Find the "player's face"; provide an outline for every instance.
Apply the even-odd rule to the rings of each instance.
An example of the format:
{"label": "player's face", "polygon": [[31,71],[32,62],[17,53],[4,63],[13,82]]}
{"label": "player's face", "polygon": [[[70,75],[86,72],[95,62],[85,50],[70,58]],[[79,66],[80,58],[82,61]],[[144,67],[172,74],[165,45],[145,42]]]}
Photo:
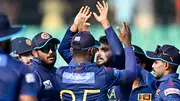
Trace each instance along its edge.
{"label": "player's face", "polygon": [[163,77],[163,73],[165,70],[165,63],[164,62],[159,60],[155,60],[152,66],[153,68],[153,73],[156,78],[159,79],[162,77]]}
{"label": "player's face", "polygon": [[99,65],[104,65],[109,63],[112,58],[112,52],[109,46],[105,44],[100,43],[102,44],[101,45],[97,52],[96,53],[96,57],[97,55],[96,60],[96,64]]}
{"label": "player's face", "polygon": [[56,61],[56,54],[57,44],[48,44],[41,49],[37,51],[37,55],[40,61],[47,65],[52,65],[53,67]]}
{"label": "player's face", "polygon": [[31,52],[27,52],[25,53],[24,53],[20,55],[19,56],[19,60],[23,62],[24,64],[29,65],[32,63],[32,56]]}

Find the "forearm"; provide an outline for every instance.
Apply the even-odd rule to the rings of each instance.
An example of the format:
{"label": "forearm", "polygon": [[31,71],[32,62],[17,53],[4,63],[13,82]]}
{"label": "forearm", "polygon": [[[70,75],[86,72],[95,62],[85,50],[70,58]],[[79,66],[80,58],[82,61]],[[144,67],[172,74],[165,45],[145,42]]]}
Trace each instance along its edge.
{"label": "forearm", "polygon": [[133,51],[132,46],[126,46],[125,49],[125,72],[126,70],[125,75],[126,81],[131,82],[135,80],[137,76],[137,71],[136,62],[136,58]]}
{"label": "forearm", "polygon": [[69,63],[71,61],[72,57],[71,52],[70,54],[70,49],[71,39],[76,33],[77,32],[73,32],[72,33],[71,28],[67,28],[69,29],[67,30],[64,37],[63,38],[58,50],[59,53],[66,62]]}
{"label": "forearm", "polygon": [[117,65],[113,65],[113,67],[118,67],[118,69],[122,68],[121,69],[125,67],[125,56],[123,46],[116,34],[113,28],[111,26],[105,30],[106,35],[108,43],[112,51],[113,60],[112,63]]}

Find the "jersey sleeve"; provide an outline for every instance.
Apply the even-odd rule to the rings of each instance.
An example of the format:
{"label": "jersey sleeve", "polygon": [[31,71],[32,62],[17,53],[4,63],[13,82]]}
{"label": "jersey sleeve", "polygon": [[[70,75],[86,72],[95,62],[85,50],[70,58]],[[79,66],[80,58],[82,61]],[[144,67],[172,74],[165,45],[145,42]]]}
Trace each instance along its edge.
{"label": "jersey sleeve", "polygon": [[153,89],[157,89],[156,83],[157,81],[155,77],[153,76],[151,72],[149,72],[143,68],[137,65],[138,77],[142,80],[147,84],[153,88]]}
{"label": "jersey sleeve", "polygon": [[118,67],[118,69],[124,69],[125,67],[125,55],[122,43],[121,43],[114,30],[112,27],[110,27],[105,30],[105,31],[108,43],[112,51],[112,55],[113,59],[111,65],[113,67]]}
{"label": "jersey sleeve", "polygon": [[180,89],[178,88],[179,86],[180,85],[172,80],[167,81],[169,82],[163,83],[163,84],[160,90],[159,96],[160,96],[163,101],[179,101],[180,99]]}
{"label": "jersey sleeve", "polygon": [[62,42],[61,42],[59,47],[58,50],[59,53],[66,62],[68,65],[72,59],[73,56],[72,55],[70,52],[70,47],[72,35],[73,36],[77,33],[70,31],[70,28],[68,28],[62,40]]}
{"label": "jersey sleeve", "polygon": [[21,71],[21,75],[20,86],[20,94],[24,95],[37,96],[37,92],[38,92],[37,88],[37,84],[34,74],[30,71],[31,70],[24,65],[21,65],[21,69],[20,67]]}
{"label": "jersey sleeve", "polygon": [[126,60],[125,65],[125,70],[121,70],[113,69],[114,75],[116,76],[116,80],[114,84],[117,85],[123,83],[131,83],[136,79],[137,75],[136,59],[133,51],[132,47],[126,47],[125,50],[125,58],[126,56],[125,62]]}

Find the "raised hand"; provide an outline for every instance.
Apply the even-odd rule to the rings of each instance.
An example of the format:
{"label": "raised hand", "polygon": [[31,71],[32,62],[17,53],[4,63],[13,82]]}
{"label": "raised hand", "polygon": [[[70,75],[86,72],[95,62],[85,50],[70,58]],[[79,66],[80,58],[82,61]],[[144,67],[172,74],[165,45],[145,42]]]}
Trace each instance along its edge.
{"label": "raised hand", "polygon": [[82,17],[85,17],[87,20],[86,21],[90,18],[91,14],[90,9],[90,7],[86,6],[87,7],[82,6],[84,7],[81,7],[80,11],[79,11],[74,20],[74,22],[70,29],[72,31],[73,30],[74,31],[78,31],[78,27],[79,21]]}
{"label": "raised hand", "polygon": [[90,17],[92,13],[90,11],[89,15],[85,16],[83,16],[79,19],[78,24],[78,32],[87,31],[89,31],[88,28],[91,24],[86,21],[90,18]]}
{"label": "raised hand", "polygon": [[129,27],[124,21],[122,24],[123,26],[122,31],[121,33],[120,27],[117,27],[117,31],[119,36],[120,41],[126,46],[131,46],[131,32]]}
{"label": "raised hand", "polygon": [[97,21],[101,23],[104,28],[108,28],[110,25],[109,26],[108,15],[108,3],[104,1],[103,0],[102,4],[98,1],[96,5],[97,8],[100,14],[99,17],[94,11],[93,14],[94,16]]}

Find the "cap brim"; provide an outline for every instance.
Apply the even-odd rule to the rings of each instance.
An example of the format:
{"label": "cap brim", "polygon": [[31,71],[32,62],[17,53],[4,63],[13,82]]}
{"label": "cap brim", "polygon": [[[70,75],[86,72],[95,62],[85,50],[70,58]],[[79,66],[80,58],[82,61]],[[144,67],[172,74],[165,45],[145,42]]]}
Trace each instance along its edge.
{"label": "cap brim", "polygon": [[47,45],[50,41],[51,42],[55,44],[60,44],[60,41],[56,38],[51,38],[49,39],[42,45],[38,47],[33,48],[36,49],[40,49]]}
{"label": "cap brim", "polygon": [[94,48],[99,48],[100,46],[100,42],[96,40],[95,39],[95,43]]}
{"label": "cap brim", "polygon": [[0,42],[7,40],[18,34],[24,30],[25,28],[25,26],[21,27],[13,27],[6,30],[1,31],[0,34]]}
{"label": "cap brim", "polygon": [[154,60],[159,60],[162,59],[158,57],[155,52],[148,51],[147,50],[145,54],[147,58]]}

